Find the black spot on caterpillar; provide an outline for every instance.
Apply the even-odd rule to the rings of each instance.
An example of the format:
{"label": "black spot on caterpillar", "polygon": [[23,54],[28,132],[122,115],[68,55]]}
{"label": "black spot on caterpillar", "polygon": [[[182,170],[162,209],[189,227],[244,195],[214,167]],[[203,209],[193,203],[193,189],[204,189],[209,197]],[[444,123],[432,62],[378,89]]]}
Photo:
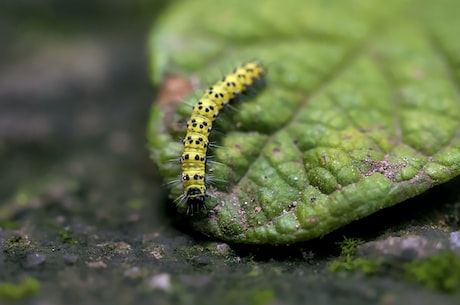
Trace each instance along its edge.
{"label": "black spot on caterpillar", "polygon": [[232,101],[251,90],[264,84],[265,72],[265,68],[260,64],[256,62],[249,62],[237,68],[231,73],[224,76],[222,80],[217,82],[206,90],[204,94],[193,107],[191,117],[187,123],[187,132],[185,137],[182,141],[184,145],[184,151],[180,159],[182,166],[182,171],[181,180],[183,187],[183,193],[178,200],[182,201],[186,200],[188,206],[187,213],[191,215],[198,213],[205,205],[206,189],[206,161],[207,151],[209,144],[208,138],[212,129],[212,125],[221,110]]}

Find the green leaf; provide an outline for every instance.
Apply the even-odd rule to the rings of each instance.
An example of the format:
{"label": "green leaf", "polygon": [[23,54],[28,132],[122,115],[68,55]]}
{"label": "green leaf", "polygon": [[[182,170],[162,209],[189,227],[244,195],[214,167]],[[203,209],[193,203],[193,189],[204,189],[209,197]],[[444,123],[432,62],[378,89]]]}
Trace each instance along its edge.
{"label": "green leaf", "polygon": [[[153,83],[164,89],[173,75],[182,80],[199,80],[199,87],[176,109],[170,95],[162,94],[160,103],[153,104],[148,130],[149,149],[166,181],[178,180],[180,173],[179,157],[184,149],[179,140],[185,136],[185,122],[191,113],[191,105],[203,94],[203,90],[241,63],[255,59],[267,66],[267,86],[263,91],[233,105],[237,110],[227,109],[214,124],[221,133],[214,133],[214,140],[220,147],[207,151],[217,163],[207,163],[207,171],[217,179],[208,189],[207,207],[215,212],[189,219],[196,229],[206,234],[229,242],[248,243],[288,244],[321,236],[353,221],[400,202],[460,174],[460,41],[459,0],[415,1],[388,0],[383,2],[359,0],[347,1],[243,0],[231,1],[201,0],[175,2],[152,29],[150,40],[151,72]],[[182,192],[182,185],[172,183],[171,198],[177,198]]]}

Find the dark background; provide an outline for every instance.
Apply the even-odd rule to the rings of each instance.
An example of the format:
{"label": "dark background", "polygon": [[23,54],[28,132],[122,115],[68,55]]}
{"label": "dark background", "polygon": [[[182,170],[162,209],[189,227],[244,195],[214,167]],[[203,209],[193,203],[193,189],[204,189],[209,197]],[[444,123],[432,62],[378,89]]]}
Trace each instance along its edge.
{"label": "dark background", "polygon": [[[149,161],[145,143],[145,129],[150,105],[156,93],[148,80],[146,38],[152,24],[165,5],[164,1],[43,1],[5,1],[0,4],[0,163],[1,168],[0,201],[5,202],[21,198],[26,201],[47,187],[43,185],[66,180],[73,180],[75,189],[88,192],[96,186],[94,180],[120,177],[125,185],[130,180],[126,171],[141,172],[152,180],[155,173],[154,165]],[[76,182],[78,175],[85,175],[85,179]]]}

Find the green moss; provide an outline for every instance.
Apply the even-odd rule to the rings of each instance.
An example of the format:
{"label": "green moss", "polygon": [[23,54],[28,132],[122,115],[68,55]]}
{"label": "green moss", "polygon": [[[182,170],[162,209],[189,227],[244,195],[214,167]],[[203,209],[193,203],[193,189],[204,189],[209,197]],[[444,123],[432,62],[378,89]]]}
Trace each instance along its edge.
{"label": "green moss", "polygon": [[337,244],[341,247],[341,254],[339,259],[330,263],[329,270],[333,272],[346,271],[358,271],[368,275],[375,274],[378,270],[382,263],[380,260],[373,259],[357,258],[354,257],[357,247],[365,241],[355,238],[343,238],[345,239]]}
{"label": "green moss", "polygon": [[61,241],[61,243],[65,244],[69,244],[74,245],[78,244],[78,241],[70,235],[70,233],[64,230],[63,230],[59,232],[59,236]]}
{"label": "green moss", "polygon": [[255,290],[250,292],[248,298],[248,303],[251,305],[262,305],[266,304],[270,302],[274,299],[274,294],[272,290],[265,289],[267,290]]}
{"label": "green moss", "polygon": [[11,258],[19,258],[24,257],[28,254],[34,250],[34,244],[33,246],[26,235],[16,235],[7,239],[4,244],[4,250],[3,250],[6,255]]}
{"label": "green moss", "polygon": [[270,289],[259,289],[261,288],[247,289],[251,286],[242,286],[238,284],[238,288],[234,286],[232,289],[225,291],[225,295],[220,298],[226,299],[228,304],[238,304],[259,305],[272,304],[276,303],[276,299],[275,292]]}
{"label": "green moss", "polygon": [[191,246],[187,246],[181,247],[177,249],[177,254],[182,258],[188,260],[192,260],[197,257],[204,254],[209,252],[202,246],[198,245],[193,245]]}
{"label": "green moss", "polygon": [[404,266],[405,275],[407,279],[415,281],[420,283],[431,289],[439,291],[452,292],[460,287],[460,258],[454,253],[450,251],[442,251],[442,252],[423,259],[414,261],[409,263]]}
{"label": "green moss", "polygon": [[8,220],[0,220],[0,227],[1,229],[10,230],[18,230],[20,228],[20,224],[16,221]]}
{"label": "green moss", "polygon": [[30,278],[25,278],[22,282],[17,284],[6,282],[0,282],[0,300],[10,302],[23,300],[35,295],[39,293],[40,289],[40,283],[36,279]]}
{"label": "green moss", "polygon": [[361,272],[367,275],[375,274],[379,269],[382,264],[381,260],[376,260],[361,258],[357,258],[355,259],[348,259],[341,261],[334,261],[329,265],[329,270],[333,272],[346,271],[356,271]]}
{"label": "green moss", "polygon": [[344,237],[344,240],[337,243],[340,246],[341,250],[341,256],[347,258],[351,258],[355,253],[358,246],[364,243],[364,240],[357,238],[350,238]]}

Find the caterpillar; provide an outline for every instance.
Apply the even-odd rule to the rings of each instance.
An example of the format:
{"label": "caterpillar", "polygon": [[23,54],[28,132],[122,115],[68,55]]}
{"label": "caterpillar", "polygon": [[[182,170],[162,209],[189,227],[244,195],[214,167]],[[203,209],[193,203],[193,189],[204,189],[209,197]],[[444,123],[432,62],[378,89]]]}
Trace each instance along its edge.
{"label": "caterpillar", "polygon": [[181,179],[183,187],[183,194],[179,197],[180,201],[186,200],[188,205],[187,214],[193,215],[198,212],[205,206],[206,188],[206,166],[207,150],[210,145],[208,139],[212,129],[212,125],[221,110],[228,104],[253,88],[260,87],[265,83],[265,67],[256,62],[249,62],[237,68],[231,73],[225,76],[219,81],[207,89],[204,94],[193,107],[191,117],[187,122],[187,130],[186,135],[182,142],[184,146],[183,154],[180,158],[182,169]]}

